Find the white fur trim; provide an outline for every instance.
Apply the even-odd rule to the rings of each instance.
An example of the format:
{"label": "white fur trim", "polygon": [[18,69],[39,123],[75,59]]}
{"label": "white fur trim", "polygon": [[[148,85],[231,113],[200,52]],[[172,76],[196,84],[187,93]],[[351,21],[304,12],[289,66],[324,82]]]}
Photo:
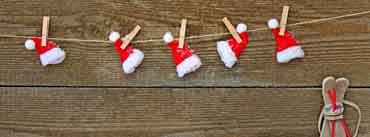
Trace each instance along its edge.
{"label": "white fur trim", "polygon": [[34,50],[35,48],[35,42],[34,41],[29,39],[29,41],[28,39],[25,43],[25,48],[29,50]]}
{"label": "white fur trim", "polygon": [[302,48],[300,47],[302,46],[293,46],[295,47],[291,47],[286,49],[282,51],[277,53],[277,59],[278,63],[287,63],[294,59],[299,58],[303,58],[304,56],[304,52]]}
{"label": "white fur trim", "polygon": [[138,67],[142,62],[144,58],[144,53],[139,50],[135,49],[134,48],[133,53],[131,53],[127,59],[122,63],[123,72],[127,74],[133,73],[135,71],[136,67]]}
{"label": "white fur trim", "polygon": [[109,36],[109,40],[113,42],[117,41],[121,36],[120,35],[118,32],[111,32]]}
{"label": "white fur trim", "polygon": [[178,77],[182,78],[183,77],[187,74],[195,71],[202,65],[200,58],[196,55],[192,55],[176,66],[177,69],[177,73]]}
{"label": "white fur trim", "polygon": [[169,43],[170,43],[174,40],[173,36],[171,32],[166,32],[164,36],[163,37],[164,42],[168,44]]}
{"label": "white fur trim", "polygon": [[246,32],[247,30],[247,25],[242,23],[240,24],[238,24],[237,29],[238,34],[239,33]]}
{"label": "white fur trim", "polygon": [[219,56],[220,54],[221,59],[224,63],[227,68],[231,68],[236,64],[237,60],[237,58],[235,54],[230,47],[228,43],[229,42],[223,41],[219,41],[221,42],[217,42],[217,49]]}
{"label": "white fur trim", "polygon": [[62,63],[65,58],[65,53],[61,48],[55,47],[57,48],[54,48],[48,51],[47,52],[40,55],[41,64],[44,66],[47,66],[49,64],[57,64]]}
{"label": "white fur trim", "polygon": [[273,18],[272,20],[271,18],[268,22],[268,26],[270,29],[274,29],[278,27],[279,25],[279,23],[277,19]]}

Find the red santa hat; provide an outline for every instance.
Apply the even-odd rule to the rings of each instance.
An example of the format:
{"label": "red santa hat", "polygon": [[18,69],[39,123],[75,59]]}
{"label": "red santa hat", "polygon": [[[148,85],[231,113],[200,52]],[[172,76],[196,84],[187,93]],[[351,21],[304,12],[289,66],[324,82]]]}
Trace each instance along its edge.
{"label": "red santa hat", "polygon": [[172,34],[169,32],[167,32],[164,36],[163,38],[166,44],[168,44],[168,47],[171,48],[173,57],[174,63],[176,66],[177,73],[178,77],[183,77],[187,74],[196,71],[202,64],[200,59],[195,53],[194,55],[193,50],[190,49],[188,45],[185,44],[183,48],[182,49],[178,48],[179,44],[179,42],[178,40],[174,40]]}
{"label": "red santa hat", "polygon": [[294,59],[299,58],[303,58],[304,56],[304,52],[302,48],[292,35],[292,34],[287,31],[286,30],[283,36],[281,36],[279,35],[280,27],[279,29],[279,24],[277,19],[271,19],[268,21],[268,25],[270,29],[272,29],[273,34],[275,38],[276,43],[277,61],[280,63],[287,63]]}
{"label": "red santa hat", "polygon": [[109,35],[109,40],[113,42],[117,52],[118,52],[122,63],[122,68],[124,73],[128,74],[133,73],[136,69],[142,62],[144,58],[144,54],[140,50],[136,49],[133,48],[132,44],[129,44],[124,50],[120,48],[123,42],[118,32],[111,32],[110,37]]}
{"label": "red santa hat", "polygon": [[220,56],[226,67],[231,68],[234,66],[240,57],[241,53],[243,52],[246,47],[248,43],[248,39],[247,26],[246,24],[239,24],[237,27],[237,31],[243,42],[239,43],[233,38],[232,38],[227,41],[221,41],[217,42],[217,50]]}
{"label": "red santa hat", "polygon": [[57,44],[51,41],[47,41],[47,45],[45,46],[41,46],[41,38],[34,38],[27,40],[25,43],[25,47],[29,50],[33,50],[36,48],[37,53],[40,57],[41,64],[44,66],[46,66],[50,64],[57,64],[62,63],[66,56],[64,51],[56,45]]}

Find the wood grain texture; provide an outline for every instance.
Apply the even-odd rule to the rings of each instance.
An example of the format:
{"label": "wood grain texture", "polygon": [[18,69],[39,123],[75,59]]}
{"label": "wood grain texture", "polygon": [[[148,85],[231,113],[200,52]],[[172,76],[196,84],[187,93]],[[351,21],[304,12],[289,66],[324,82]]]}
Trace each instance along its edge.
{"label": "wood grain texture", "polygon": [[[118,136],[142,137],[147,136],[178,137],[194,137],[198,136],[211,137],[239,136],[250,137],[278,137],[282,136],[291,137],[297,136],[304,137],[314,137],[318,136],[316,125],[319,113],[323,104],[320,89],[307,89],[285,88],[274,89],[266,88],[151,88],[101,88],[97,89],[87,88],[26,88],[9,87],[0,89],[0,130],[6,134],[29,134],[38,137],[88,137],[95,136],[99,137]],[[360,105],[363,117],[359,137],[366,137],[370,135],[370,111],[368,98],[370,94],[369,89],[352,89],[346,94],[346,99],[351,100]],[[345,117],[352,131],[357,118],[355,110],[347,106]]]}
{"label": "wood grain texture", "polygon": [[[321,79],[327,75],[344,76],[350,78],[354,87],[367,87],[370,83],[370,74],[368,70],[370,66],[369,15],[354,17],[324,23],[288,28],[302,44],[306,53],[306,58],[283,65],[276,64],[274,49],[275,45],[271,32],[266,31],[250,33],[251,40],[238,65],[233,69],[229,70],[225,69],[220,60],[215,49],[217,40],[223,40],[232,36],[198,40],[186,40],[202,59],[203,67],[198,71],[182,79],[176,77],[174,64],[172,62],[170,50],[162,42],[134,45],[145,53],[144,63],[140,66],[135,74],[129,75],[123,75],[118,55],[111,44],[64,42],[57,42],[67,53],[67,58],[63,64],[44,68],[40,66],[38,57],[34,51],[27,51],[23,46],[24,39],[0,38],[0,85],[15,86],[76,86],[151,87],[286,87],[319,86]],[[0,34],[7,34],[39,36],[41,32],[41,16],[46,15],[51,16],[50,37],[89,39],[107,39],[109,32],[115,30],[126,34],[136,25],[141,25],[143,29],[136,39],[137,40],[161,38],[165,31],[178,32],[179,28],[178,22],[183,18],[188,18],[188,36],[216,33],[227,32],[221,20],[224,17],[228,17],[233,23],[246,22],[250,29],[266,27],[266,21],[272,17],[280,17],[281,7],[288,4],[291,8],[289,19],[289,23],[293,23],[368,10],[370,5],[368,0],[315,1],[307,0],[300,1],[276,0],[257,1],[253,0],[234,1],[226,0],[184,0],[172,1],[132,0],[128,1],[112,0],[63,0],[0,0]]]}
{"label": "wood grain texture", "polygon": [[[322,106],[320,89],[310,87],[319,87],[323,77],[330,75],[345,77],[351,80],[351,87],[357,87],[350,90],[346,98],[357,103],[361,107],[363,116],[359,137],[370,137],[370,105],[368,99],[370,95],[369,87],[370,81],[370,43],[369,14],[330,22],[288,28],[301,43],[306,53],[306,58],[285,65],[277,64],[275,60],[275,47],[272,34],[268,31],[250,33],[250,42],[235,69],[225,69],[216,52],[216,42],[232,36],[186,41],[202,59],[203,65],[201,69],[183,79],[177,79],[169,48],[162,42],[134,45],[145,53],[145,61],[133,75],[123,75],[119,58],[112,44],[68,42],[56,41],[67,52],[67,58],[63,64],[43,68],[39,63],[39,59],[34,51],[27,51],[23,45],[25,39],[0,38],[0,137],[151,137],[282,137],[317,137],[317,119]],[[245,22],[250,30],[266,26],[266,21],[273,17],[280,17],[282,5],[290,5],[289,23],[293,23],[370,10],[370,1],[360,0],[313,1],[267,0],[262,1],[250,0],[128,0],[0,0],[0,34],[41,36],[42,16],[51,16],[49,37],[107,40],[110,32],[114,30],[126,34],[137,25],[141,26],[142,30],[135,40],[160,39],[165,32],[170,31],[178,38],[179,22],[184,18],[188,19],[187,36],[192,36],[228,32],[222,22],[222,17],[227,17],[234,23]],[[348,108],[345,115],[352,131],[357,117],[353,109]]]}

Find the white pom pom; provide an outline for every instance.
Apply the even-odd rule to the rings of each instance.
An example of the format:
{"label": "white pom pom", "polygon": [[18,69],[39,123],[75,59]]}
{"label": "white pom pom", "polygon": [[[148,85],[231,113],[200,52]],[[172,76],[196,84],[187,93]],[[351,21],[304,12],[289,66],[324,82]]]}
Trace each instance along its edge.
{"label": "white pom pom", "polygon": [[118,32],[111,32],[109,36],[109,40],[113,42],[117,41],[121,36],[120,35]]}
{"label": "white pom pom", "polygon": [[164,42],[166,43],[170,43],[174,40],[171,32],[169,32],[165,33],[165,35],[163,37]]}
{"label": "white pom pom", "polygon": [[279,23],[277,19],[270,19],[268,22],[268,26],[270,29],[274,29],[278,27],[279,25]]}
{"label": "white pom pom", "polygon": [[238,24],[237,29],[238,34],[239,33],[246,32],[247,30],[247,25],[242,23],[240,24]]}
{"label": "white pom pom", "polygon": [[29,50],[34,50],[35,48],[35,42],[32,40],[27,40],[25,43],[25,48]]}

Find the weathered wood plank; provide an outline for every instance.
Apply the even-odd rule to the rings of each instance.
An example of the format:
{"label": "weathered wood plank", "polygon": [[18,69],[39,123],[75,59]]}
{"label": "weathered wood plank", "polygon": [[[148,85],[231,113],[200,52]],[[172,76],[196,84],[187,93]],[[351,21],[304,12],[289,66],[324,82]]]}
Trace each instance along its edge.
{"label": "weathered wood plank", "polygon": [[[107,89],[101,88],[97,89],[91,88],[32,88],[2,87],[0,91],[0,129],[0,133],[15,134],[21,134],[48,137],[116,136],[129,136],[134,137],[153,136],[174,137],[211,136],[215,137],[234,136],[258,136],[263,137],[294,136],[309,137],[318,136],[317,129],[317,120],[322,104],[320,89],[307,89],[285,88],[274,89],[266,88],[189,88],[182,89],[174,88],[113,88]],[[347,94],[346,98],[359,104],[362,110],[363,118],[359,137],[366,137],[370,135],[370,111],[368,98],[370,94],[369,89],[351,89]],[[353,109],[346,107],[346,118],[351,128],[355,125],[356,114]]]}
{"label": "weathered wood plank", "polygon": [[[34,51],[26,51],[22,45],[25,40],[17,39],[0,38],[0,85],[55,86],[106,86],[129,87],[240,87],[293,86],[318,86],[323,76],[328,75],[344,76],[350,78],[353,86],[368,86],[370,82],[370,52],[369,29],[370,15],[356,17],[325,23],[289,28],[301,42],[306,52],[306,58],[287,65],[277,65],[274,58],[274,41],[270,32],[255,32],[250,34],[251,41],[247,50],[242,56],[240,63],[237,67],[231,70],[225,69],[221,63],[215,49],[216,41],[225,38],[218,38],[202,40],[187,40],[193,49],[195,49],[202,59],[204,66],[196,73],[190,75],[183,79],[176,78],[169,49],[162,43],[137,44],[136,46],[144,51],[146,58],[143,64],[134,75],[123,75],[119,59],[111,44],[63,42],[57,42],[67,51],[67,58],[63,64],[44,68],[40,66]],[[136,1],[98,0],[85,1],[81,0],[50,0],[46,2],[42,0],[1,0],[0,11],[0,34],[35,35],[40,35],[41,15],[52,15],[50,37],[76,38],[87,39],[106,39],[111,29],[127,33],[135,25],[139,24],[144,28],[136,40],[161,38],[165,31],[178,32],[179,22],[183,17],[189,20],[188,28],[189,36],[223,32],[228,32],[220,20],[224,17],[228,17],[235,23],[242,21],[248,23],[250,29],[265,27],[266,21],[272,17],[279,17],[282,5],[291,5],[289,23],[293,23],[315,19],[368,10],[370,6],[369,1],[365,0],[319,1],[312,1],[308,0],[296,2],[286,0],[280,1],[269,0],[257,2],[253,0],[234,1],[224,0],[157,1],[145,0]]]}

